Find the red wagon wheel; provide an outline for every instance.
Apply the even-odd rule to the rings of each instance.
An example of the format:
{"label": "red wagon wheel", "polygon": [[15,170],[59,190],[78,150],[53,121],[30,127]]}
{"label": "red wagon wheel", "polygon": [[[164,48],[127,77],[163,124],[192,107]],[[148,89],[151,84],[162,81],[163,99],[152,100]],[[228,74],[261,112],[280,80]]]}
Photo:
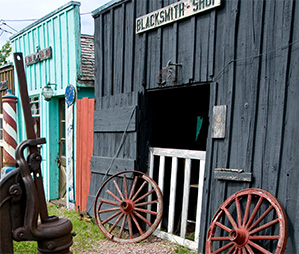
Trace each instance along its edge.
{"label": "red wagon wheel", "polygon": [[96,196],[95,201],[94,211],[96,222],[101,231],[110,239],[116,242],[131,243],[139,242],[150,236],[160,223],[163,211],[163,198],[160,190],[157,184],[150,177],[143,173],[138,171],[122,171],[112,176],[106,180],[100,188]]}
{"label": "red wagon wheel", "polygon": [[260,189],[246,189],[236,193],[230,197],[223,203],[214,216],[211,223],[208,231],[206,245],[207,253],[229,253],[243,254],[248,253],[252,254],[257,253],[274,253],[276,254],[284,252],[287,241],[287,229],[286,216],[284,210],[277,199],[272,194]]}

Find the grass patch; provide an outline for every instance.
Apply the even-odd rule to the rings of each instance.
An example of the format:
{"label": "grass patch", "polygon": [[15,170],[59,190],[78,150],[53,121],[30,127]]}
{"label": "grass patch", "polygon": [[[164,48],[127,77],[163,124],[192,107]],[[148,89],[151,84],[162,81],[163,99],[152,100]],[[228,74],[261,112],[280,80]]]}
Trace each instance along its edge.
{"label": "grass patch", "polygon": [[198,253],[193,251],[192,251],[186,247],[180,246],[179,245],[173,250],[172,254],[193,254]]}
{"label": "grass patch", "polygon": [[[48,211],[49,215],[54,215],[65,218],[69,219],[73,224],[73,228],[72,232],[76,232],[76,236],[73,239],[73,245],[71,246],[71,250],[74,254],[77,253],[87,253],[95,251],[96,246],[98,241],[106,238],[102,232],[99,229],[93,218],[91,219],[87,219],[79,220],[79,213],[71,210],[68,210],[64,207],[48,203]],[[37,253],[37,242],[18,242],[14,241],[14,252],[19,254],[24,253]]]}

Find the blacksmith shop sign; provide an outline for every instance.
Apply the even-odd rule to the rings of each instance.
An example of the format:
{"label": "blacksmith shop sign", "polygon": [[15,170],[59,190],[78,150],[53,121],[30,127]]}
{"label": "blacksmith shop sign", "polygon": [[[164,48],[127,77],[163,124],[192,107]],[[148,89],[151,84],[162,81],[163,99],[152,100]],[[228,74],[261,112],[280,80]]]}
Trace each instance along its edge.
{"label": "blacksmith shop sign", "polygon": [[25,62],[26,66],[34,64],[44,60],[49,59],[52,57],[52,51],[51,47],[47,47],[47,48],[41,50],[37,50],[37,52],[29,55],[27,56],[25,56]]}
{"label": "blacksmith shop sign", "polygon": [[183,0],[165,7],[140,17],[136,18],[136,34],[141,33],[145,31],[159,27],[176,21],[196,14],[216,7],[221,5],[221,0]]}

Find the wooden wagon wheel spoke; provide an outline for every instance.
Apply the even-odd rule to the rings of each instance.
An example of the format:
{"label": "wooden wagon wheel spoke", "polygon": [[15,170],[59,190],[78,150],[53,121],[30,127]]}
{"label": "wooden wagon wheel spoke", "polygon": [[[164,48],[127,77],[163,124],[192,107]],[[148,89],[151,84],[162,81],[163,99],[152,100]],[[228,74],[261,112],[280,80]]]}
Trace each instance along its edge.
{"label": "wooden wagon wheel spoke", "polygon": [[125,198],[126,199],[128,199],[128,193],[127,182],[126,175],[124,175],[123,180],[124,184]]}
{"label": "wooden wagon wheel spoke", "polygon": [[[269,241],[272,243],[270,244],[275,250],[274,254],[282,253],[286,247],[287,231],[286,216],[282,207],[276,198],[269,193],[260,189],[247,189],[238,192],[233,195],[224,202],[218,210],[213,218],[208,231],[206,246],[207,248],[207,253],[239,253],[243,254],[248,253],[255,253],[255,251],[262,253],[272,253],[264,247],[269,245]],[[232,225],[232,229],[226,225],[227,223]],[[270,211],[274,211],[274,214],[271,213],[272,218],[270,215]],[[242,218],[242,213],[245,216]]]}
{"label": "wooden wagon wheel spoke", "polygon": [[140,193],[144,187],[147,183],[145,180],[140,187],[132,198],[131,200],[134,201],[136,198]]}
{"label": "wooden wagon wheel spoke", "polygon": [[118,237],[121,238],[122,233],[124,229],[125,221],[126,223],[127,214],[124,214],[124,216],[120,230]]}
{"label": "wooden wagon wheel spoke", "polygon": [[249,232],[250,235],[257,233],[269,227],[270,227],[275,224],[279,223],[279,219],[277,219],[270,221],[270,222],[263,225]]}
{"label": "wooden wagon wheel spoke", "polygon": [[275,207],[271,206],[255,221],[248,229],[249,231],[253,228],[257,226],[272,210],[272,209]]}
{"label": "wooden wagon wheel spoke", "polygon": [[105,191],[116,200],[121,203],[123,201],[120,199],[114,194],[109,190]]}
{"label": "wooden wagon wheel spoke", "polygon": [[246,206],[245,212],[243,220],[243,225],[244,227],[246,222],[247,222],[249,215],[249,211],[251,203],[252,196],[250,195],[252,194],[248,194],[248,196]]}
{"label": "wooden wagon wheel spoke", "polygon": [[148,192],[136,200],[135,203],[137,203],[150,195],[156,191],[153,189],[152,190]]}
{"label": "wooden wagon wheel spoke", "polygon": [[112,215],[105,220],[100,223],[103,225],[105,224],[114,218],[122,212],[120,211],[118,211],[118,212]]}
{"label": "wooden wagon wheel spoke", "polygon": [[132,186],[131,191],[129,197],[129,199],[131,199],[134,193],[138,178],[139,177],[135,176]]}
{"label": "wooden wagon wheel spoke", "polygon": [[121,213],[117,220],[116,220],[110,229],[109,232],[110,234],[112,232],[119,222],[124,215],[125,214]]}
{"label": "wooden wagon wheel spoke", "polygon": [[116,206],[120,206],[120,203],[117,203],[109,200],[105,200],[101,199],[100,202],[103,203],[104,203]]}
{"label": "wooden wagon wheel spoke", "polygon": [[116,181],[114,179],[113,182],[117,190],[117,191],[122,199],[122,200],[126,200],[125,199]]}
{"label": "wooden wagon wheel spoke", "polygon": [[150,226],[153,224],[140,214],[138,212],[134,211],[134,214],[138,216],[141,220],[145,222]]}
{"label": "wooden wagon wheel spoke", "polygon": [[141,227],[136,218],[134,215],[134,214],[129,215],[132,217],[133,221],[138,229],[138,230],[142,236],[144,234],[143,229],[142,231]]}
{"label": "wooden wagon wheel spoke", "polygon": [[242,223],[242,216],[240,202],[239,198],[236,198],[236,204],[237,212],[238,226],[240,227]]}
{"label": "wooden wagon wheel spoke", "polygon": [[225,250],[229,248],[231,246],[235,244],[232,242],[231,242],[227,244],[217,250],[213,252],[215,254],[220,253]]}
{"label": "wooden wagon wheel spoke", "polygon": [[132,227],[131,216],[129,213],[127,219],[128,217],[128,223],[129,231],[130,239],[134,238],[133,237],[133,232]]}
{"label": "wooden wagon wheel spoke", "polygon": [[254,252],[250,246],[248,245],[245,246],[245,247],[249,254],[254,254]]}
{"label": "wooden wagon wheel spoke", "polygon": [[[161,221],[163,209],[163,200],[161,192],[158,186],[150,177],[139,171],[122,171],[108,178],[100,188],[95,199],[95,218],[98,226],[103,233],[110,239],[117,242],[138,242],[149,236],[157,227]],[[99,198],[102,194],[113,200],[113,201]],[[112,225],[109,229],[103,225],[108,223]],[[156,204],[153,206],[154,210],[151,210],[151,205]],[[112,189],[110,189],[111,185],[109,182],[112,182]],[[132,174],[136,175],[132,178]]]}
{"label": "wooden wagon wheel spoke", "polygon": [[250,245],[259,251],[259,252],[267,254],[271,254],[272,253],[268,251],[259,245],[249,240],[248,243]]}
{"label": "wooden wagon wheel spoke", "polygon": [[235,252],[237,249],[238,248],[234,245],[228,250],[227,254],[235,253]]}
{"label": "wooden wagon wheel spoke", "polygon": [[249,227],[254,219],[261,206],[263,201],[263,197],[260,197],[258,202],[254,209],[254,210],[251,215],[251,216],[246,224],[246,227]]}
{"label": "wooden wagon wheel spoke", "polygon": [[98,213],[106,213],[116,211],[118,211],[122,208],[118,207],[115,207],[117,208],[111,208],[98,211]]}
{"label": "wooden wagon wheel spoke", "polygon": [[152,204],[154,204],[158,203],[158,200],[152,200],[154,201],[149,201],[135,204],[135,206],[144,206]]}

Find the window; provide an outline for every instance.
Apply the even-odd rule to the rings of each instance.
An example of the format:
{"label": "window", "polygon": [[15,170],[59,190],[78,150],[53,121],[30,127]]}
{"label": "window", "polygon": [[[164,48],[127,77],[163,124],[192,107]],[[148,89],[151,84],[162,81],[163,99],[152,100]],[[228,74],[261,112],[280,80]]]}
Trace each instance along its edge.
{"label": "window", "polygon": [[39,97],[32,97],[30,98],[31,110],[32,116],[34,119],[35,124],[34,127],[36,135],[36,137],[40,137],[40,108]]}

